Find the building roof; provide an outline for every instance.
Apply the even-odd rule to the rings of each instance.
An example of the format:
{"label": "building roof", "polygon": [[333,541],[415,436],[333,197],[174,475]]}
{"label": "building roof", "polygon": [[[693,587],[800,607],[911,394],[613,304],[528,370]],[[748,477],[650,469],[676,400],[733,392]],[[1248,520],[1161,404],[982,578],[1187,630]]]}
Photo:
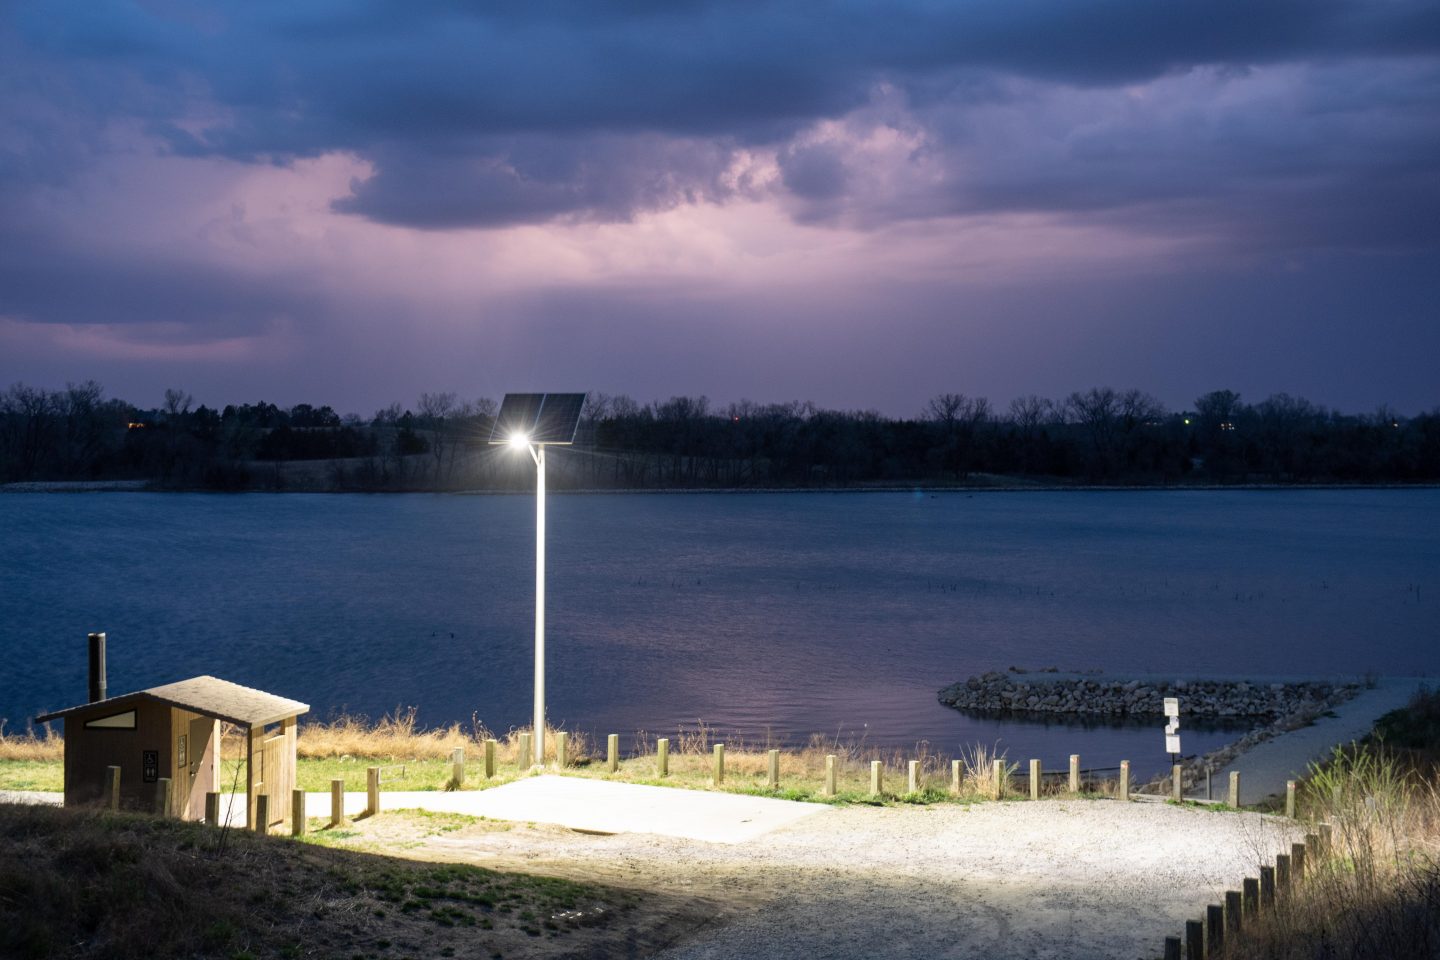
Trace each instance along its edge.
{"label": "building roof", "polygon": [[78,705],[37,717],[35,722],[45,722],[102,706],[115,707],[141,700],[152,700],[243,726],[261,726],[308,712],[309,705],[209,676],[201,676],[100,701]]}

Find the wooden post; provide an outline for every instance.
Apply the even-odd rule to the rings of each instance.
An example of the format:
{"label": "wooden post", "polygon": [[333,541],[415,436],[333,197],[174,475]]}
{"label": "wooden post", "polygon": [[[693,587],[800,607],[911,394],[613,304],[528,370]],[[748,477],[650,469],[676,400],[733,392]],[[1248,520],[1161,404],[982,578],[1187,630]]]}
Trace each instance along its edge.
{"label": "wooden post", "polygon": [[1333,829],[1331,824],[1322,822],[1319,826],[1319,848],[1318,853],[1324,856],[1328,856],[1332,848],[1333,836]]}
{"label": "wooden post", "polygon": [[768,751],[768,784],[771,790],[779,788],[780,768],[780,751],[777,749],[772,749]]}
{"label": "wooden post", "polygon": [[713,747],[713,781],[716,786],[723,784],[724,778],[724,743],[716,743]]}
{"label": "wooden post", "polygon": [[1287,779],[1286,787],[1285,816],[1294,820],[1296,811],[1296,781]]}
{"label": "wooden post", "polygon": [[1182,960],[1181,947],[1181,939],[1178,937],[1166,937],[1164,941],[1164,960]]}
{"label": "wooden post", "polygon": [[533,763],[532,735],[528,732],[518,734],[518,750],[517,765],[521,771],[528,769]]}
{"label": "wooden post", "polygon": [[1130,761],[1126,760],[1122,760],[1120,766],[1119,800],[1127,803],[1130,799]]}
{"label": "wooden post", "polygon": [[556,761],[556,768],[562,770],[568,766],[568,733],[565,731],[558,731],[555,733]]}
{"label": "wooden post", "polygon": [[457,747],[452,750],[452,774],[451,783],[455,789],[459,789],[463,786],[465,778],[465,752],[463,747]]}
{"label": "wooden post", "polygon": [[1182,767],[1179,763],[1172,766],[1172,800],[1176,802],[1181,802],[1183,798]]}
{"label": "wooden post", "polygon": [[344,821],[344,779],[331,779],[331,806],[330,827],[339,827]]}
{"label": "wooden post", "polygon": [[915,794],[919,792],[919,761],[911,760],[907,764],[907,793],[911,794]]}
{"label": "wooden post", "polygon": [[1224,918],[1226,939],[1232,939],[1242,930],[1242,912],[1241,908],[1242,896],[1241,891],[1229,890],[1224,893]]}
{"label": "wooden post", "polygon": [[836,755],[826,755],[825,760],[825,771],[824,794],[831,797],[835,796],[837,791],[836,775],[837,761],[838,759]]}
{"label": "wooden post", "polygon": [[1240,774],[1237,770],[1229,773],[1229,784],[1227,800],[1228,805],[1234,809],[1239,809],[1240,805]]}
{"label": "wooden post", "polygon": [[220,794],[214,791],[205,793],[205,811],[204,816],[206,824],[212,826],[219,826],[219,818]]}
{"label": "wooden post", "polygon": [[663,777],[668,777],[669,773],[669,738],[659,738],[657,741],[657,768],[658,776]]}
{"label": "wooden post", "polygon": [[167,817],[171,815],[172,797],[172,782],[170,778],[158,778],[156,783],[155,806],[155,812],[158,816]]}
{"label": "wooden post", "polygon": [[111,811],[119,811],[121,766],[107,766],[105,794],[106,804]]}
{"label": "wooden post", "polygon": [[1204,960],[1204,925],[1202,921],[1196,920],[1187,920],[1185,929],[1186,949],[1187,960]]}
{"label": "wooden post", "polygon": [[1080,776],[1080,755],[1070,755],[1069,762],[1069,791],[1072,793],[1078,793],[1081,787]]}
{"label": "wooden post", "polygon": [[964,770],[964,765],[962,760],[956,759],[951,761],[951,784],[950,789],[952,793],[957,795],[961,793]]}
{"label": "wooden post", "polygon": [[1291,849],[1291,882],[1293,886],[1303,879],[1306,867],[1306,845],[1302,843],[1293,843]]}
{"label": "wooden post", "polygon": [[1276,858],[1275,871],[1275,881],[1277,898],[1282,898],[1289,892],[1291,873],[1291,863],[1289,854],[1278,854]]}
{"label": "wooden post", "polygon": [[380,766],[367,767],[367,804],[366,813],[370,816],[377,815],[380,811]]}
{"label": "wooden post", "polygon": [[1206,958],[1218,958],[1223,947],[1224,941],[1223,908],[1219,905],[1211,904],[1206,907],[1205,948],[1204,954]]}
{"label": "wooden post", "polygon": [[1266,865],[1260,867],[1259,887],[1260,893],[1259,906],[1262,911],[1268,911],[1274,907],[1276,890],[1276,867]]}
{"label": "wooden post", "polygon": [[306,792],[300,788],[294,788],[292,792],[292,836],[297,837],[305,835],[307,826],[306,819]]}
{"label": "wooden post", "polygon": [[496,739],[487,739],[484,743],[484,760],[485,776],[487,780],[494,777],[496,770],[496,750],[498,745]]}
{"label": "wooden post", "polygon": [[1006,783],[1005,761],[999,759],[993,760],[992,771],[992,791],[993,799],[999,800],[1004,796]]}
{"label": "wooden post", "polygon": [[1243,914],[1247,920],[1252,920],[1258,915],[1260,899],[1260,882],[1258,878],[1244,878],[1242,882],[1242,906]]}
{"label": "wooden post", "polygon": [[607,737],[607,772],[614,773],[618,771],[619,755],[619,734],[609,734]]}
{"label": "wooden post", "polygon": [[1041,776],[1041,760],[1032,758],[1029,762],[1029,776],[1030,798],[1033,800],[1038,800],[1040,796]]}
{"label": "wooden post", "polygon": [[255,797],[255,815],[254,832],[264,835],[269,833],[269,794],[261,792]]}
{"label": "wooden post", "polygon": [[883,766],[882,761],[873,760],[870,766],[870,796],[880,796],[882,791],[883,782]]}

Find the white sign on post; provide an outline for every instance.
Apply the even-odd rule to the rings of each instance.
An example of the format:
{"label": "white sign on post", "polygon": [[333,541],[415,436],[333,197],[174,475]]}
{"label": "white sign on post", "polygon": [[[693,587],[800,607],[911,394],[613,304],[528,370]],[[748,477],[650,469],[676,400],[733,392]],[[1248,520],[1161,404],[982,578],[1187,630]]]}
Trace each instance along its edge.
{"label": "white sign on post", "polygon": [[1165,730],[1166,753],[1178,756],[1181,752],[1179,732],[1179,698],[1164,698],[1164,715],[1168,718]]}

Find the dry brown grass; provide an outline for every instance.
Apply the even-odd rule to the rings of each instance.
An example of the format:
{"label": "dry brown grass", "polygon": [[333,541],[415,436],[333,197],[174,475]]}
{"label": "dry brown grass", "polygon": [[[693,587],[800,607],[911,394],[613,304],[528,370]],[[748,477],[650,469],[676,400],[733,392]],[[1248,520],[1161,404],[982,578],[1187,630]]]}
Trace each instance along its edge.
{"label": "dry brown grass", "polygon": [[1372,744],[1338,750],[1325,766],[1313,769],[1300,794],[1300,813],[1311,825],[1332,824],[1333,836],[1330,852],[1308,867],[1304,882],[1224,951],[1226,960],[1306,960],[1313,957],[1388,958],[1440,958],[1440,777],[1434,769],[1419,770],[1381,745]]}
{"label": "dry brown grass", "polygon": [[43,736],[39,735],[32,729],[21,734],[5,732],[3,721],[0,721],[0,760],[37,761],[61,761],[63,757],[63,737],[50,727],[46,727]]}

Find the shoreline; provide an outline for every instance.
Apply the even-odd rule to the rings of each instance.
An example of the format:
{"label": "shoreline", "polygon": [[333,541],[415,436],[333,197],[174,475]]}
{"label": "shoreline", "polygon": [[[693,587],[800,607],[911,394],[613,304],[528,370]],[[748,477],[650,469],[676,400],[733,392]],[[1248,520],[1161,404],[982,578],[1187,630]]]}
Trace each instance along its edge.
{"label": "shoreline", "polygon": [[[677,487],[548,489],[547,496],[652,495],[894,494],[898,493],[926,495],[992,493],[1040,493],[1217,492],[1232,491],[1263,492],[1377,490],[1440,490],[1440,483],[1248,483],[1104,484],[1016,483],[1012,484],[936,485],[918,482],[911,484],[838,487]],[[0,484],[0,494],[133,493],[241,495],[245,494],[326,496],[339,495],[522,496],[534,495],[531,489],[465,489],[431,490],[422,489],[278,490],[259,488],[222,490],[200,487],[164,487],[151,480],[109,480],[105,481],[22,481]]]}

